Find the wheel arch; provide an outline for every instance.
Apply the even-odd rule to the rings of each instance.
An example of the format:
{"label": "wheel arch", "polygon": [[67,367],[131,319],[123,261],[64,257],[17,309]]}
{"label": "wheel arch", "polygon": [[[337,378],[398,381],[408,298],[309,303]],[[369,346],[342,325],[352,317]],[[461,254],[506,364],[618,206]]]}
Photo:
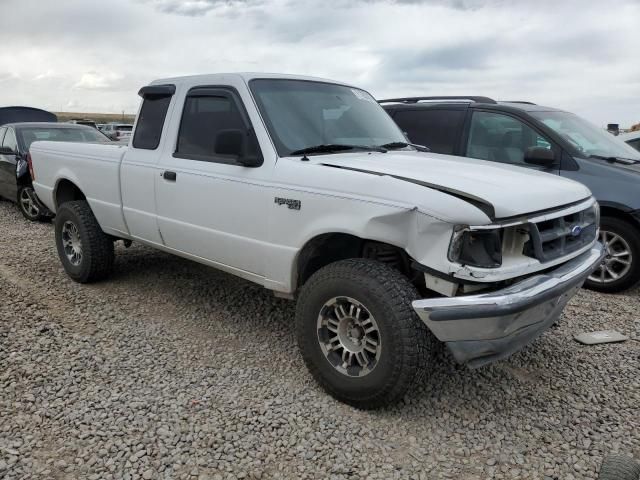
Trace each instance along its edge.
{"label": "wheel arch", "polygon": [[293,271],[294,276],[293,283],[294,291],[301,287],[317,271],[323,267],[332,263],[350,258],[372,258],[395,267],[411,280],[411,264],[413,260],[408,254],[404,247],[378,240],[361,237],[351,233],[335,231],[318,234],[307,240],[296,256]]}
{"label": "wheel arch", "polygon": [[53,198],[54,205],[57,210],[63,203],[76,200],[86,200],[86,196],[77,184],[71,180],[66,178],[62,178],[57,181],[54,189]]}

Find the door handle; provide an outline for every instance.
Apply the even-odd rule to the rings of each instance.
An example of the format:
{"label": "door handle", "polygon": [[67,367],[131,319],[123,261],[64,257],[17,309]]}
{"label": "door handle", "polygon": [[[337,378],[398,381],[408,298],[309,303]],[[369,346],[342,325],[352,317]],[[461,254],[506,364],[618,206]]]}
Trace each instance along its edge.
{"label": "door handle", "polygon": [[176,172],[170,171],[164,171],[162,175],[165,180],[175,182],[177,177],[177,176]]}

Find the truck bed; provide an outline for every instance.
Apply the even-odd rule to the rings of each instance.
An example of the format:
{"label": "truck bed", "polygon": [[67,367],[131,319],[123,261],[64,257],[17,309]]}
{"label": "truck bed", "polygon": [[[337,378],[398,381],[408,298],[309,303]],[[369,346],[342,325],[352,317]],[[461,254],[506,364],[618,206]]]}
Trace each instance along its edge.
{"label": "truck bed", "polygon": [[85,195],[99,223],[107,233],[122,234],[128,233],[122,212],[122,203],[119,172],[121,162],[127,149],[127,145],[92,144],[82,143],[38,141],[32,144],[30,150],[35,176],[34,182],[42,202],[55,213],[56,207],[54,192],[60,181],[68,180],[80,188]]}

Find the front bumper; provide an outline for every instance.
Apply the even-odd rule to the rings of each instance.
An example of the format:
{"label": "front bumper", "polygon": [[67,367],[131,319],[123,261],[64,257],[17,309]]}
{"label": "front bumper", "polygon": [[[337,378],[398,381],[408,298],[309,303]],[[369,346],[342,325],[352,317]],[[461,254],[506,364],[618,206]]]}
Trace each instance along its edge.
{"label": "front bumper", "polygon": [[482,366],[509,356],[534,340],[555,322],[568,302],[600,263],[604,255],[602,244],[596,243],[592,249],[551,271],[527,278],[506,288],[490,293],[456,297],[415,300],[412,305],[417,314],[435,336],[446,344],[458,362],[465,363],[473,368]]}

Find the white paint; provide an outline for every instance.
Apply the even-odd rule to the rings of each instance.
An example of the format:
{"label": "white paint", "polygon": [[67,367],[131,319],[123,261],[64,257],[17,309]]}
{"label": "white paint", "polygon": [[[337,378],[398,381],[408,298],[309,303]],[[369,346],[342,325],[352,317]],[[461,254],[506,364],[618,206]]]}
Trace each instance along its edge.
{"label": "white paint", "polygon": [[[486,282],[515,278],[564,262],[580,254],[582,250],[544,265],[519,253],[509,252],[502,267],[495,269],[474,269],[450,262],[446,257],[454,224],[481,226],[493,223],[484,212],[463,199],[424,185],[430,184],[485,200],[494,206],[497,217],[524,217],[528,214],[588,199],[591,193],[584,186],[556,176],[488,162],[419,152],[353,153],[313,156],[303,163],[298,156],[279,159],[246,84],[252,78],[311,78],[279,75],[221,74],[158,80],[157,84],[172,83],[176,85],[159,148],[152,151],[123,146],[36,142],[30,147],[36,176],[35,189],[44,203],[55,212],[54,191],[60,179],[72,181],[83,191],[104,231],[228,271],[285,294],[296,291],[296,257],[307,242],[319,234],[341,232],[402,247],[412,258],[426,266],[457,277]],[[264,164],[258,168],[186,160],[173,157],[184,97],[190,88],[205,85],[234,86],[245,105],[264,156]],[[300,211],[274,202],[275,196],[301,201]],[[161,172],[169,169],[177,173],[177,182],[165,181]]]}

